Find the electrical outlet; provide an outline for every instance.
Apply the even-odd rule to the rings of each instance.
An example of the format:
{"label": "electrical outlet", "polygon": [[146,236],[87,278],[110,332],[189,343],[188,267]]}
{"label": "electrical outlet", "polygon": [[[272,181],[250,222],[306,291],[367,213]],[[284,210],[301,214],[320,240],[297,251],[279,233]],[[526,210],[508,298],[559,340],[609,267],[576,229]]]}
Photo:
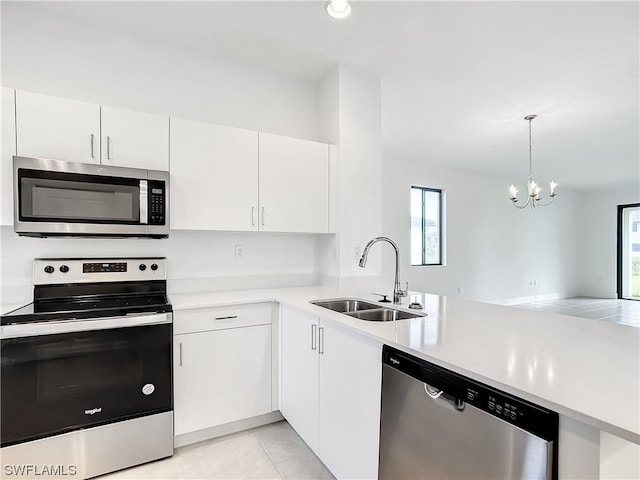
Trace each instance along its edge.
{"label": "electrical outlet", "polygon": [[530,287],[531,285],[533,287],[537,285],[537,281],[535,280],[530,280]]}
{"label": "electrical outlet", "polygon": [[361,257],[361,249],[359,246],[355,246],[357,247],[354,247],[354,260],[359,261]]}
{"label": "electrical outlet", "polygon": [[457,288],[457,293],[460,294],[462,293],[462,289],[459,285]]}
{"label": "electrical outlet", "polygon": [[235,245],[235,259],[238,260],[243,260],[245,256],[245,246],[243,245]]}
{"label": "electrical outlet", "polygon": [[337,247],[333,247],[332,254],[333,260],[337,260],[338,258],[338,251]]}

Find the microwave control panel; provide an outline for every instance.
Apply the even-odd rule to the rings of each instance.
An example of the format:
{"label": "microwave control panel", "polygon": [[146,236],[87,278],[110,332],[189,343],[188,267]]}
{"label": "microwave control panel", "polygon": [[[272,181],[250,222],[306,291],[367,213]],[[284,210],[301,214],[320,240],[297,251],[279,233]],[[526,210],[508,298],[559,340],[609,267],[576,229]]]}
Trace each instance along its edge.
{"label": "microwave control panel", "polygon": [[165,225],[165,213],[166,205],[165,186],[165,182],[159,181],[152,181],[148,181],[149,195],[148,199],[149,203],[148,216],[148,225]]}

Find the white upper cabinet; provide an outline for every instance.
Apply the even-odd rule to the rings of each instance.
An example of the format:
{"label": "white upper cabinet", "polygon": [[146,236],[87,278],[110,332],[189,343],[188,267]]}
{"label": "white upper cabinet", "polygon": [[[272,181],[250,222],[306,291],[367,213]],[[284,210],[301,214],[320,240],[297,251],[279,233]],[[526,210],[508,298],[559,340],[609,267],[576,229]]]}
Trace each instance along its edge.
{"label": "white upper cabinet", "polygon": [[102,106],[101,111],[101,163],[105,165],[112,165],[165,171],[169,169],[169,117],[157,115],[142,112]]}
{"label": "white upper cabinet", "polygon": [[12,158],[16,153],[15,116],[15,110],[14,91],[8,88],[2,87],[1,98],[1,136],[0,203],[0,225],[13,225],[13,189]]}
{"label": "white upper cabinet", "polygon": [[258,230],[258,132],[182,119],[171,118],[170,167],[171,183],[171,228],[189,230],[212,230],[249,231]]}
{"label": "white upper cabinet", "polygon": [[16,91],[17,154],[20,156],[109,165],[158,170],[169,170],[169,117],[116,108],[22,91]]}
{"label": "white upper cabinet", "polygon": [[20,91],[16,91],[16,110],[17,152],[19,156],[43,158],[88,163],[100,163],[100,105]]}
{"label": "white upper cabinet", "polygon": [[329,145],[321,143],[269,134],[259,133],[260,185],[259,189],[260,201],[260,230],[275,232],[296,232],[329,233]]}

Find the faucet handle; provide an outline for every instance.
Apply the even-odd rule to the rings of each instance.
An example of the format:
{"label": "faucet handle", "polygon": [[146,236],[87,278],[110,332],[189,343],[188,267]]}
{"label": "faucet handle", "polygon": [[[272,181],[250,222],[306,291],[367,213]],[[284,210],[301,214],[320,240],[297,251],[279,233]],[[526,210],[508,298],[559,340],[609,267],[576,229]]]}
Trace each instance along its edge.
{"label": "faucet handle", "polygon": [[378,301],[381,303],[391,303],[391,301],[387,299],[388,295],[389,294],[384,294],[372,292],[373,295],[375,295],[383,297],[381,300]]}
{"label": "faucet handle", "polygon": [[408,294],[408,282],[405,282],[405,286],[406,285],[404,290],[398,288],[398,293],[397,291],[398,296],[402,297],[406,297]]}

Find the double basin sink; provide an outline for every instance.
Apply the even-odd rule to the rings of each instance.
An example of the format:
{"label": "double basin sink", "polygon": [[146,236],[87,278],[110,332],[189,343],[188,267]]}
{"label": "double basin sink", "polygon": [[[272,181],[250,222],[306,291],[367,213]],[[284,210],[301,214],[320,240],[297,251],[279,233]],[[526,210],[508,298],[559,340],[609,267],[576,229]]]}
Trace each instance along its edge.
{"label": "double basin sink", "polygon": [[369,321],[391,321],[415,318],[426,316],[424,312],[418,313],[408,312],[371,303],[356,299],[330,299],[309,302],[315,305],[356,318]]}

